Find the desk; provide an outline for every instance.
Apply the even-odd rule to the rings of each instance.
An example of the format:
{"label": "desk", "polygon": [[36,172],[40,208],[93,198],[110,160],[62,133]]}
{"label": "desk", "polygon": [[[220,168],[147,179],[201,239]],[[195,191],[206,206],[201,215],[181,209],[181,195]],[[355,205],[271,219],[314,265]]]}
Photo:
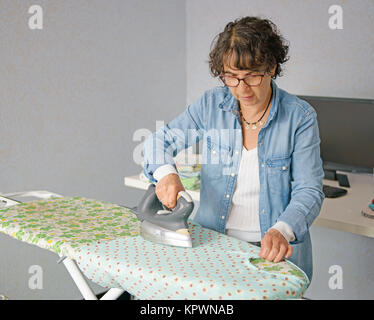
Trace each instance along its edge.
{"label": "desk", "polygon": [[[363,216],[360,211],[369,204],[374,195],[374,179],[372,175],[366,174],[358,174],[346,173],[348,177],[351,187],[346,189],[348,191],[346,195],[339,198],[332,199],[326,198],[323,203],[320,215],[317,218],[314,223],[319,226],[343,231],[374,238],[374,220]],[[339,187],[338,181],[324,180],[323,184]]]}
{"label": "desk", "polygon": [[[323,203],[320,214],[314,222],[315,225],[347,232],[374,238],[374,219],[372,219],[362,216],[361,211],[364,207],[368,205],[371,200],[374,196],[374,180],[372,175],[364,174],[355,174],[349,173],[347,174],[351,187],[347,188],[348,192],[345,196],[333,199],[327,197]],[[123,178],[126,186],[147,190],[149,183],[141,180],[138,175]],[[195,201],[200,201],[200,195],[199,191],[188,191],[188,192]],[[324,180],[323,183],[327,185],[338,186],[338,181]]]}

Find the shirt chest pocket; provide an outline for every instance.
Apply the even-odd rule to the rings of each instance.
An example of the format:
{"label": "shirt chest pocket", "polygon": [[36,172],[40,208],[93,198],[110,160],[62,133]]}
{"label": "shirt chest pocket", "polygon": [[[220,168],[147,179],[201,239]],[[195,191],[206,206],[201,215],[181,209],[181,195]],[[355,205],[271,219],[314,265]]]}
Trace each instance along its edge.
{"label": "shirt chest pocket", "polygon": [[290,196],[291,186],[291,157],[286,157],[282,158],[274,158],[266,160],[266,166],[268,186],[271,193],[288,197]]}
{"label": "shirt chest pocket", "polygon": [[210,137],[208,137],[206,141],[206,148],[204,148],[205,154],[203,158],[204,163],[207,175],[211,178],[218,178],[226,173],[225,167],[230,166],[232,159],[232,154],[231,156],[232,149],[230,146],[222,144],[215,140]]}

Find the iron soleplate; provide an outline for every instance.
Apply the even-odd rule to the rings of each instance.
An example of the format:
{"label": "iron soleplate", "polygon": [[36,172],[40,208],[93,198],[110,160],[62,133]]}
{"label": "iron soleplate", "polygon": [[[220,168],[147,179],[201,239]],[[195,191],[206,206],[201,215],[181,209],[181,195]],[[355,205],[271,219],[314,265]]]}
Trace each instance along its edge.
{"label": "iron soleplate", "polygon": [[145,239],[152,242],[169,245],[173,246],[184,247],[192,247],[192,241],[190,235],[182,234],[172,231],[154,224],[148,221],[144,220],[141,224],[140,235]]}

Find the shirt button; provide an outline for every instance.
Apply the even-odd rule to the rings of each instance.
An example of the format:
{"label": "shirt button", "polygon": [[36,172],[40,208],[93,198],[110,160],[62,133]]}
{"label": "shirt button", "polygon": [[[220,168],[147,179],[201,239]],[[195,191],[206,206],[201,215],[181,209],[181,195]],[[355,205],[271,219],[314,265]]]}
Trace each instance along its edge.
{"label": "shirt button", "polygon": [[263,208],[261,212],[264,214],[265,214],[265,210]]}
{"label": "shirt button", "polygon": [[263,164],[262,162],[261,167],[264,167],[264,163]]}
{"label": "shirt button", "polygon": [[282,170],[286,170],[287,169],[285,165],[284,167],[283,165]]}
{"label": "shirt button", "polygon": [[229,198],[231,196],[228,194],[226,194],[226,198]]}
{"label": "shirt button", "polygon": [[231,173],[231,176],[234,177],[235,175],[235,173]]}
{"label": "shirt button", "polygon": [[225,216],[220,217],[223,219],[225,219]]}
{"label": "shirt button", "polygon": [[235,154],[239,154],[239,151],[235,151]]}
{"label": "shirt button", "polygon": [[211,151],[213,152],[211,153],[216,154],[216,151],[214,150]]}

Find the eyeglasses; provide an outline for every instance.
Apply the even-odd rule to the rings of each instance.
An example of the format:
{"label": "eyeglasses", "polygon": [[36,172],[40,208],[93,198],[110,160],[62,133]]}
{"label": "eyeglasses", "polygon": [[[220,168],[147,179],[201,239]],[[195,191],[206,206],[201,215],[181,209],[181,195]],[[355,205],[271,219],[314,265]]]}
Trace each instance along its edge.
{"label": "eyeglasses", "polygon": [[261,85],[263,77],[265,76],[267,72],[263,72],[262,74],[258,74],[258,73],[248,75],[245,77],[241,79],[237,78],[233,76],[222,74],[219,76],[222,82],[229,87],[235,87],[239,86],[241,80],[243,80],[246,85],[253,87]]}

